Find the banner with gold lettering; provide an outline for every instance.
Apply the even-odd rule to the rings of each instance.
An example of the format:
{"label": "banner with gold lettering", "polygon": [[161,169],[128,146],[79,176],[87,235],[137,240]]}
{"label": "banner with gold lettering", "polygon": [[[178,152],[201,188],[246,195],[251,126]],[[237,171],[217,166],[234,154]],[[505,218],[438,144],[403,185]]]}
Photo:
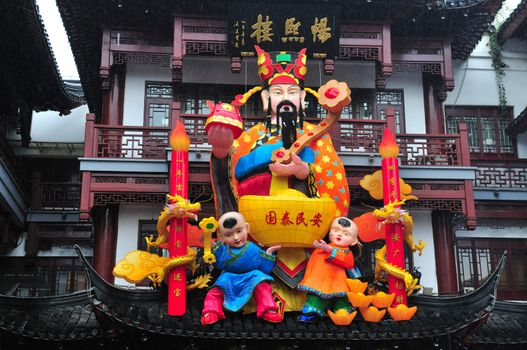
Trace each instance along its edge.
{"label": "banner with gold lettering", "polygon": [[338,55],[339,39],[339,31],[340,5],[331,3],[275,3],[271,2],[261,3],[229,2],[228,17],[229,48],[231,56],[254,56],[254,45],[258,45],[266,51],[298,51],[306,46],[308,56],[318,58],[334,58]]}

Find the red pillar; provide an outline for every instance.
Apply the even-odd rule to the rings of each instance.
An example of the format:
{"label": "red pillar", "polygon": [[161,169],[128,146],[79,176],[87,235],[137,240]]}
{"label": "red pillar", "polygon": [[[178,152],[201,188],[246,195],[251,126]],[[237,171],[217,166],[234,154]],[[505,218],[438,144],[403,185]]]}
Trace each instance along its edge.
{"label": "red pillar", "polygon": [[425,113],[426,129],[427,134],[445,134],[445,124],[443,106],[443,100],[441,92],[439,90],[439,78],[427,74],[423,74],[423,85],[424,97]]}
{"label": "red pillar", "polygon": [[118,220],[118,205],[108,205],[103,207],[94,207],[92,214],[94,225],[95,245],[93,263],[94,268],[99,275],[105,280],[110,283],[114,282],[112,271],[115,265],[116,248],[117,242]]}
{"label": "red pillar", "polygon": [[110,78],[112,81],[108,89],[103,89],[103,110],[101,123],[104,125],[115,126],[123,124],[124,93],[125,87],[125,81],[126,69],[124,65],[115,66],[115,70]]}
{"label": "red pillar", "polygon": [[443,294],[454,293],[458,292],[457,281],[457,269],[454,248],[454,234],[452,224],[448,212],[442,211],[432,211],[432,218],[435,255],[437,279],[438,281],[438,291]]}

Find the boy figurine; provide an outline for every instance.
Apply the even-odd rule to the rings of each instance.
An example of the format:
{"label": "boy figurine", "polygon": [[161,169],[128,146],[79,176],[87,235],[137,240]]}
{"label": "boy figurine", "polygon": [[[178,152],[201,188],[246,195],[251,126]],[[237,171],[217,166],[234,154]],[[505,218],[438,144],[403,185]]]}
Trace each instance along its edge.
{"label": "boy figurine", "polygon": [[204,307],[202,311],[201,323],[205,326],[216,322],[220,319],[225,319],[223,308],[233,312],[240,311],[253,295],[256,303],[257,317],[273,323],[281,322],[283,316],[278,313],[278,307],[272,298],[272,288],[269,282],[274,280],[270,275],[275,263],[275,256],[271,255],[282,247],[280,246],[273,246],[264,251],[252,242],[247,241],[249,230],[249,225],[241,214],[237,212],[228,212],[220,217],[218,235],[219,240],[213,249],[216,260],[215,267],[223,271],[207,294],[204,303]]}
{"label": "boy figurine", "polygon": [[349,313],[352,311],[352,306],[349,301],[346,294],[349,290],[345,282],[347,278],[346,270],[351,270],[354,266],[354,257],[349,247],[358,244],[358,229],[355,223],[347,217],[337,217],[332,222],[329,234],[329,244],[322,240],[313,242],[314,250],[309,259],[304,278],[296,288],[307,293],[306,303],[302,309],[302,314],[297,318],[301,322],[312,322],[318,317],[323,317],[330,301],[331,301],[333,312],[340,310],[344,310]]}

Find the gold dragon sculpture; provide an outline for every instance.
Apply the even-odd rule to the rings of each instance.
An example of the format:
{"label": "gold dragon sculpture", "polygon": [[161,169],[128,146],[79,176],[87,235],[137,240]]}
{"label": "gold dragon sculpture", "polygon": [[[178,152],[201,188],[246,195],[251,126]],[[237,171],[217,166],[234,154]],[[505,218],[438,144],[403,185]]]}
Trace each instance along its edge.
{"label": "gold dragon sculpture", "polygon": [[[426,243],[419,240],[417,246],[414,242],[413,235],[413,220],[408,211],[400,208],[400,206],[405,204],[407,200],[414,200],[418,198],[414,196],[405,196],[407,197],[397,202],[392,202],[379,209],[373,210],[373,216],[380,220],[378,225],[381,226],[387,223],[402,223],[404,240],[408,245],[412,252],[419,251],[419,256],[421,256]],[[386,261],[386,245],[376,252],[375,280],[382,280],[382,270],[397,278],[402,279],[405,283],[406,290],[408,295],[412,294],[416,289],[422,288],[418,283],[418,279],[413,277],[409,272]],[[380,226],[376,229],[380,232]]]}
{"label": "gold dragon sculpture", "polygon": [[[167,195],[167,203],[164,207],[158,218],[157,225],[158,236],[154,241],[153,234],[145,238],[148,251],[135,250],[130,252],[125,255],[124,259],[118,262],[113,271],[114,276],[125,279],[128,282],[136,284],[148,278],[152,282],[154,286],[159,286],[169,271],[176,266],[187,265],[194,276],[198,267],[196,260],[197,254],[194,249],[187,247],[187,255],[172,258],[160,256],[149,252],[151,248],[166,248],[169,233],[168,228],[170,220],[187,218],[196,220],[201,207],[200,203],[193,203],[179,195]],[[217,229],[218,225],[215,218],[211,217],[200,221],[200,227],[208,244],[205,244],[205,262],[211,263],[210,252],[210,236]],[[200,276],[195,276],[193,283],[186,286],[188,290],[199,288],[205,288],[211,280],[211,274],[205,274]]]}

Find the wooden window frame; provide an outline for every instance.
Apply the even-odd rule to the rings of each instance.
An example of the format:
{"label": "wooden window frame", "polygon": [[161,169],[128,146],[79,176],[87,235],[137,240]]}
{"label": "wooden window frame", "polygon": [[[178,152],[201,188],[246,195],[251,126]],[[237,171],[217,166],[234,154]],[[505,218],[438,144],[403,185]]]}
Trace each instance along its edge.
{"label": "wooden window frame", "polygon": [[[505,116],[500,116],[500,111],[498,106],[454,106],[445,106],[445,119],[446,129],[454,131],[459,127],[455,124],[449,124],[452,118],[460,119],[469,117],[475,118],[476,122],[478,146],[478,151],[471,149],[471,159],[478,160],[514,160],[518,159],[515,138],[510,138],[511,148],[511,152],[506,152],[502,144],[501,135],[506,131],[500,128],[501,122],[505,119],[507,126],[513,119],[513,107],[506,107]],[[497,131],[495,135],[496,148],[495,152],[486,150],[486,146],[484,143],[484,132],[483,121],[490,118],[494,125],[493,129]],[[469,139],[472,132],[469,127]],[[458,123],[463,121],[459,119]]]}
{"label": "wooden window frame", "polygon": [[148,97],[148,90],[149,86],[154,84],[165,85],[172,87],[172,83],[164,81],[145,81],[144,98],[144,119],[143,126],[150,126],[149,106],[151,103],[164,104],[168,103],[169,107],[169,111],[168,122],[167,126],[170,127],[170,116],[171,104],[173,100],[173,89],[171,98],[160,98]]}
{"label": "wooden window frame", "polygon": [[[498,299],[505,300],[515,299],[519,300],[523,300],[527,299],[527,287],[523,290],[518,289],[517,273],[521,273],[521,268],[526,269],[526,266],[520,267],[522,261],[517,261],[522,254],[527,256],[527,239],[504,239],[472,238],[456,238],[456,250],[457,264],[456,269],[458,278],[458,282],[461,290],[467,287],[467,277],[464,282],[461,277],[462,260],[460,256],[460,250],[465,249],[471,259],[469,268],[471,269],[472,275],[469,287],[474,289],[479,287],[485,282],[487,277],[493,272],[501,257],[503,251],[508,251],[508,261],[502,273],[497,291],[498,291]],[[481,258],[478,254],[483,254],[487,251],[485,258],[489,265],[487,268],[488,275],[484,276],[482,275]]]}

